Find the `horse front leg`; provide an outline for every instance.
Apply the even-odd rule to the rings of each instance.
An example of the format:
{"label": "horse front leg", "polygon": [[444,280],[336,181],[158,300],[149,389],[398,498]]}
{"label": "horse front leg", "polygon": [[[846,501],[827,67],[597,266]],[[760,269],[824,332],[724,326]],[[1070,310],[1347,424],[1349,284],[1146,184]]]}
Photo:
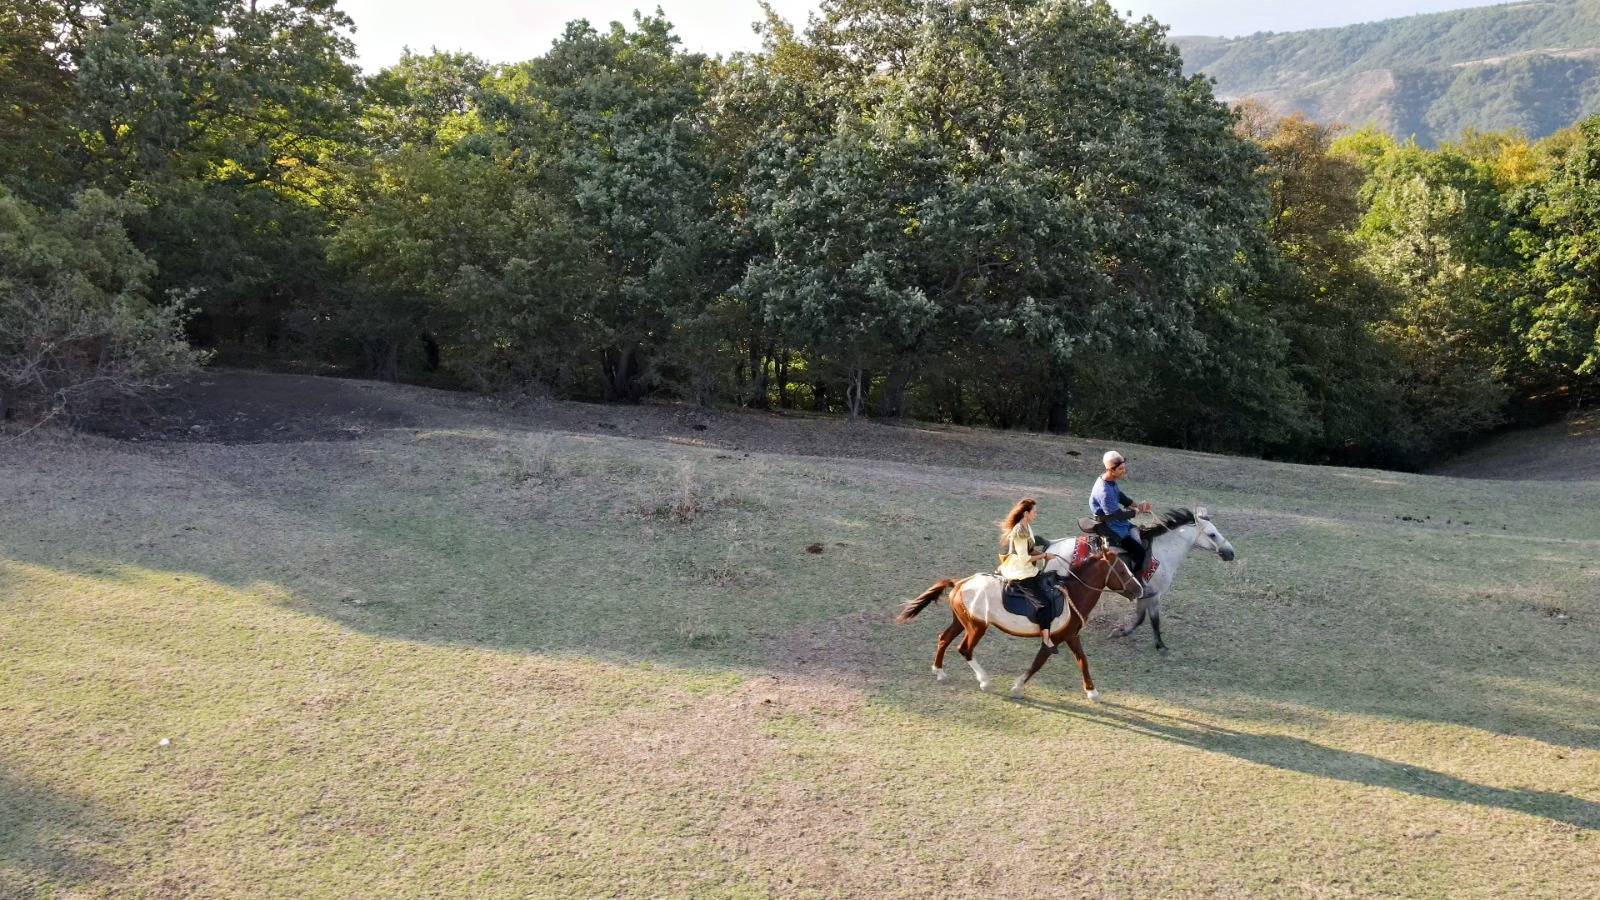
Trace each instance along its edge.
{"label": "horse front leg", "polygon": [[1114,631],[1114,635],[1118,637],[1125,637],[1129,635],[1134,631],[1144,622],[1146,615],[1146,600],[1140,600],[1136,602],[1136,611],[1132,621],[1119,627]]}
{"label": "horse front leg", "polygon": [[1096,690],[1089,671],[1088,661],[1084,652],[1079,633],[1073,633],[1067,639],[1067,644],[1074,655],[1080,669],[1084,691],[1087,699],[1091,701],[1097,701],[1100,693]]}
{"label": "horse front leg", "polygon": [[938,638],[932,672],[937,681],[942,682],[948,678],[943,668],[945,654],[949,645],[957,635],[963,633],[964,627],[958,617],[953,617],[953,621]]}
{"label": "horse front leg", "polygon": [[1155,641],[1154,646],[1159,651],[1165,652],[1166,648],[1161,635],[1159,601],[1158,599],[1151,599],[1150,604],[1149,617]]}
{"label": "horse front leg", "polygon": [[1017,678],[1010,690],[1010,696],[1015,697],[1020,697],[1025,686],[1033,677],[1057,651],[1057,647],[1047,647],[1041,646],[1030,668],[1022,675]]}

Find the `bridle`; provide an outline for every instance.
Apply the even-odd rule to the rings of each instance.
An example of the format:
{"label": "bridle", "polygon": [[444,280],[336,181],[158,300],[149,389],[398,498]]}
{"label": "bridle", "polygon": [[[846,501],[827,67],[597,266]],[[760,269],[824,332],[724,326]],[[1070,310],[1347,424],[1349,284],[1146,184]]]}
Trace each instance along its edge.
{"label": "bridle", "polygon": [[[1120,555],[1112,552],[1113,567],[1121,567],[1129,582],[1138,583],[1137,577],[1133,575],[1124,558]],[[1065,567],[1067,574],[1091,591],[1102,592],[1106,589],[1107,585],[1102,585],[1097,588],[1089,583],[1076,573],[1069,562]],[[1087,615],[1078,609],[1069,592],[1065,592],[1066,606],[1076,614],[1080,622],[1080,630],[1087,627]],[[1102,552],[1108,552],[1107,546],[1103,538],[1096,536],[1096,540],[1102,548]]]}

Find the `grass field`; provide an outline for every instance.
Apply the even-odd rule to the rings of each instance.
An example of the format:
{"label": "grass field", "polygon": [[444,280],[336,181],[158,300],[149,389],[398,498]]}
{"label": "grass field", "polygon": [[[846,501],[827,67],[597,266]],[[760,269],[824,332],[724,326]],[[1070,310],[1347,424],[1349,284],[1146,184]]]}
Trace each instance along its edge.
{"label": "grass field", "polygon": [[[1140,896],[1201,894],[1593,897],[1600,872],[1600,482],[1488,481],[1296,466],[1132,447],[1132,493],[1163,505],[1208,504],[1241,556],[1233,565],[1196,555],[1164,605],[1168,656],[1154,653],[1147,630],[1122,640],[1109,633],[1131,604],[1110,597],[1091,621],[1085,643],[1104,703],[1086,702],[1069,658],[1054,659],[1021,702],[982,693],[954,655],[946,685],[927,674],[940,608],[906,627],[889,623],[896,605],[936,580],[993,566],[993,523],[1019,495],[1040,498],[1042,533],[1065,531],[1084,507],[1100,442],[966,431],[561,405],[501,413],[418,391],[363,387],[414,407],[407,425],[351,429],[345,440],[247,444],[124,442],[41,431],[0,441],[0,896]],[[999,685],[1026,666],[1034,645],[992,636],[979,651]]]}

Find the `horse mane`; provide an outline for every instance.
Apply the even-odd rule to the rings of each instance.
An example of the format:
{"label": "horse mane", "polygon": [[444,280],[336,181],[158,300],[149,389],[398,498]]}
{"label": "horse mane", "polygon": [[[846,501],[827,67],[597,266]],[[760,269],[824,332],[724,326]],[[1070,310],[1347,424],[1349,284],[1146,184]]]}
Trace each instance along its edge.
{"label": "horse mane", "polygon": [[1189,508],[1179,507],[1170,509],[1158,515],[1158,523],[1147,528],[1141,529],[1142,536],[1148,540],[1156,538],[1169,532],[1196,522],[1196,518],[1194,514]]}

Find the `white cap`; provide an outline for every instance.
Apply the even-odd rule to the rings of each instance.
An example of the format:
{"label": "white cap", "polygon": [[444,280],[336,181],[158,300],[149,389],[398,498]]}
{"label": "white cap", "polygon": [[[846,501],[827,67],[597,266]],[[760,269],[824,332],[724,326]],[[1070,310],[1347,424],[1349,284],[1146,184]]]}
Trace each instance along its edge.
{"label": "white cap", "polygon": [[1115,450],[1108,450],[1102,457],[1104,467],[1109,470],[1119,463],[1126,461],[1121,453]]}

